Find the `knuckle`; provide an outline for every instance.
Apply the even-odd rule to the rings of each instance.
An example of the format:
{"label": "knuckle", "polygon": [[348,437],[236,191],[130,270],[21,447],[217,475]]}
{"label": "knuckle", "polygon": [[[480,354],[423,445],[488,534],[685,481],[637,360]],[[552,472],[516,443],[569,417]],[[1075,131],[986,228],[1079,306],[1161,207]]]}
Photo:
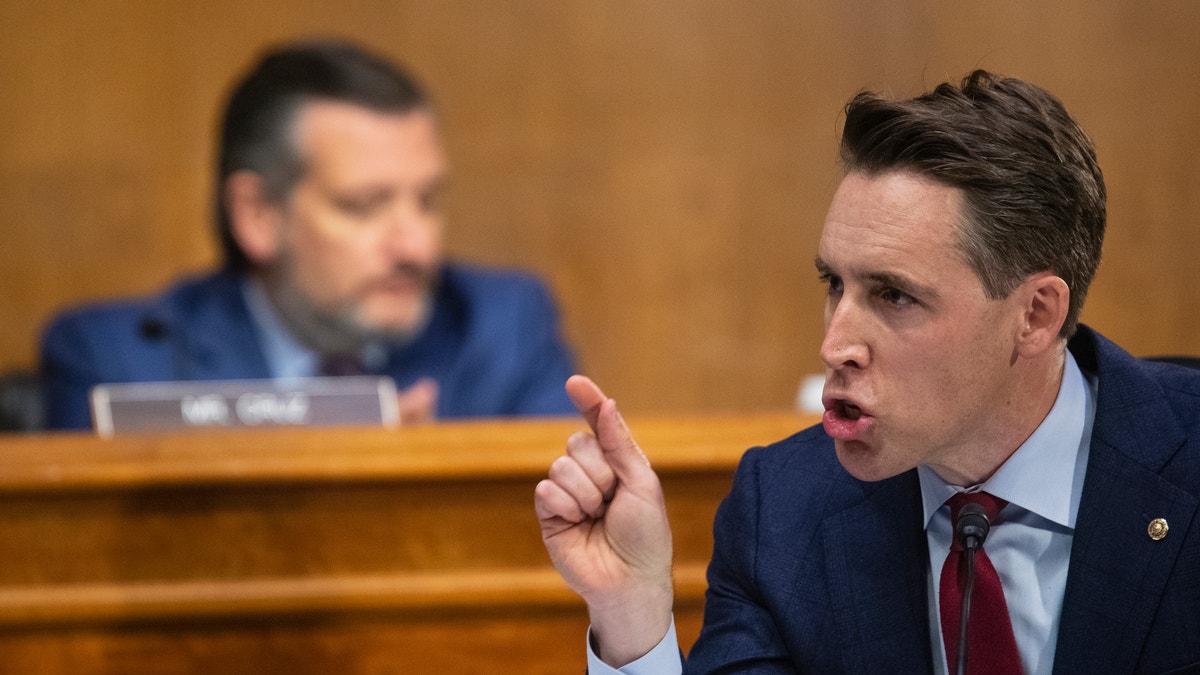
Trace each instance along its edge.
{"label": "knuckle", "polygon": [[573,455],[585,450],[594,441],[594,437],[590,434],[586,432],[581,431],[573,434],[568,438],[566,446],[567,453]]}
{"label": "knuckle", "polygon": [[566,456],[560,456],[553,461],[549,469],[549,475],[552,480],[558,481],[572,469],[575,463],[572,459]]}

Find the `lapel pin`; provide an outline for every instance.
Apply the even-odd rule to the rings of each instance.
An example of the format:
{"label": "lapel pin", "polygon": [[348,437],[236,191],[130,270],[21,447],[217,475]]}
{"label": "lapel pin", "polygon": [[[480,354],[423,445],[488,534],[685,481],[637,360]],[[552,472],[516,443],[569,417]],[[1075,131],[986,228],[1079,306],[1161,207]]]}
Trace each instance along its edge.
{"label": "lapel pin", "polygon": [[1147,530],[1149,536],[1153,541],[1158,541],[1164,538],[1168,531],[1168,524],[1166,520],[1162,518],[1154,518],[1149,524]]}

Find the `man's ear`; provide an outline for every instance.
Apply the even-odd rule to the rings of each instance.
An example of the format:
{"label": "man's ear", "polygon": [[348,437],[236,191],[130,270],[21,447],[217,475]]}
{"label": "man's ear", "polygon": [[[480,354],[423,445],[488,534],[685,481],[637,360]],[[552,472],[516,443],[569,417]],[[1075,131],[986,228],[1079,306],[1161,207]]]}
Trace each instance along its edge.
{"label": "man's ear", "polygon": [[282,206],[270,198],[264,178],[260,174],[247,170],[240,170],[226,177],[223,188],[224,205],[230,221],[231,233],[245,255],[256,265],[265,265],[274,261],[282,247]]}
{"label": "man's ear", "polygon": [[1058,344],[1060,331],[1065,321],[1069,308],[1070,291],[1065,281],[1049,271],[1031,275],[1018,289],[1022,301],[1023,322],[1018,331],[1017,340],[1017,350],[1022,356],[1031,357],[1041,354]]}

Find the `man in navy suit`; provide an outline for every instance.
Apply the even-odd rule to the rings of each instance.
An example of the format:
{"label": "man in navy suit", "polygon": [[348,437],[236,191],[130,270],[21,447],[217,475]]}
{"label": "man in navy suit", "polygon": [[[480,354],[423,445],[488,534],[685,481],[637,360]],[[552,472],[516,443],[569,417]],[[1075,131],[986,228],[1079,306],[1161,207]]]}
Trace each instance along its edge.
{"label": "man in navy suit", "polygon": [[217,200],[218,230],[226,259],[222,271],[182,282],[158,297],[101,304],[67,312],[50,325],[42,341],[42,366],[51,428],[80,428],[90,425],[87,397],[92,385],[108,382],[233,379],[367,373],[392,376],[400,388],[401,420],[411,423],[437,417],[558,414],[574,412],[561,384],[573,372],[572,357],[560,336],[556,306],[544,286],[527,275],[477,269],[442,260],[443,222],[439,201],[446,175],[446,161],[432,105],[418,83],[391,64],[348,43],[314,42],[287,46],[266,55],[233,91],[223,118]]}
{"label": "man in navy suit", "polygon": [[[981,72],[905,102],[863,92],[847,105],[841,152],[845,173],[824,223],[815,265],[827,291],[822,359],[826,366],[823,423],[776,444],[747,452],[716,518],[703,629],[684,667],[676,646],[672,619],[671,540],[660,484],[611,400],[586,377],[571,378],[567,390],[594,430],[574,436],[536,490],[536,507],[548,552],[565,579],[589,603],[589,671],[631,673],[947,673],[961,663],[972,673],[1155,673],[1200,670],[1200,372],[1135,359],[1077,320],[1099,260],[1105,223],[1105,189],[1092,144],[1054,96],[1028,83]],[[966,540],[949,502],[991,499],[990,531],[975,558],[979,571],[985,555],[994,580],[975,586],[965,659],[953,647],[962,624],[942,617],[943,605],[957,610],[954,577]],[[997,591],[987,609],[979,603],[983,584]],[[981,631],[974,622],[982,616],[998,625]]]}

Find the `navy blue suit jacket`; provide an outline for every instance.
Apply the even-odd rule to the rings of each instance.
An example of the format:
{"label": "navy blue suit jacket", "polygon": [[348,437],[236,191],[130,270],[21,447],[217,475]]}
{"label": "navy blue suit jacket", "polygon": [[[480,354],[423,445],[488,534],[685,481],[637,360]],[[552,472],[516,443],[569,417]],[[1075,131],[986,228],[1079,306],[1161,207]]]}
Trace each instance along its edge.
{"label": "navy blue suit jacket", "polygon": [[[856,480],[838,464],[831,439],[816,426],[769,447],[753,449],[743,457],[730,494],[717,512],[704,626],[687,662],[688,673],[927,673],[933,670],[925,577],[929,560],[916,470],[874,484]],[[1200,520],[1196,516],[1200,490],[1200,371],[1138,360],[1084,327],[1069,345],[1081,368],[1099,377],[1097,408],[1090,453],[1073,543],[1056,652],[1055,673],[1129,673],[1200,672]],[[1169,523],[1167,536],[1156,542],[1146,533],[1150,520],[1160,517]]]}
{"label": "navy blue suit jacket", "polygon": [[[236,274],[220,273],[181,283],[155,298],[98,304],[66,312],[50,324],[42,339],[41,367],[47,398],[47,421],[49,428],[85,428],[91,425],[87,396],[91,386],[102,383],[266,378],[271,375]],[[573,414],[574,408],[564,392],[563,383],[574,371],[573,357],[560,336],[556,306],[542,284],[528,276],[449,265],[444,267],[429,326],[413,342],[391,351],[382,375],[390,375],[401,389],[426,376],[439,383],[438,416],[442,418],[496,416]]]}

